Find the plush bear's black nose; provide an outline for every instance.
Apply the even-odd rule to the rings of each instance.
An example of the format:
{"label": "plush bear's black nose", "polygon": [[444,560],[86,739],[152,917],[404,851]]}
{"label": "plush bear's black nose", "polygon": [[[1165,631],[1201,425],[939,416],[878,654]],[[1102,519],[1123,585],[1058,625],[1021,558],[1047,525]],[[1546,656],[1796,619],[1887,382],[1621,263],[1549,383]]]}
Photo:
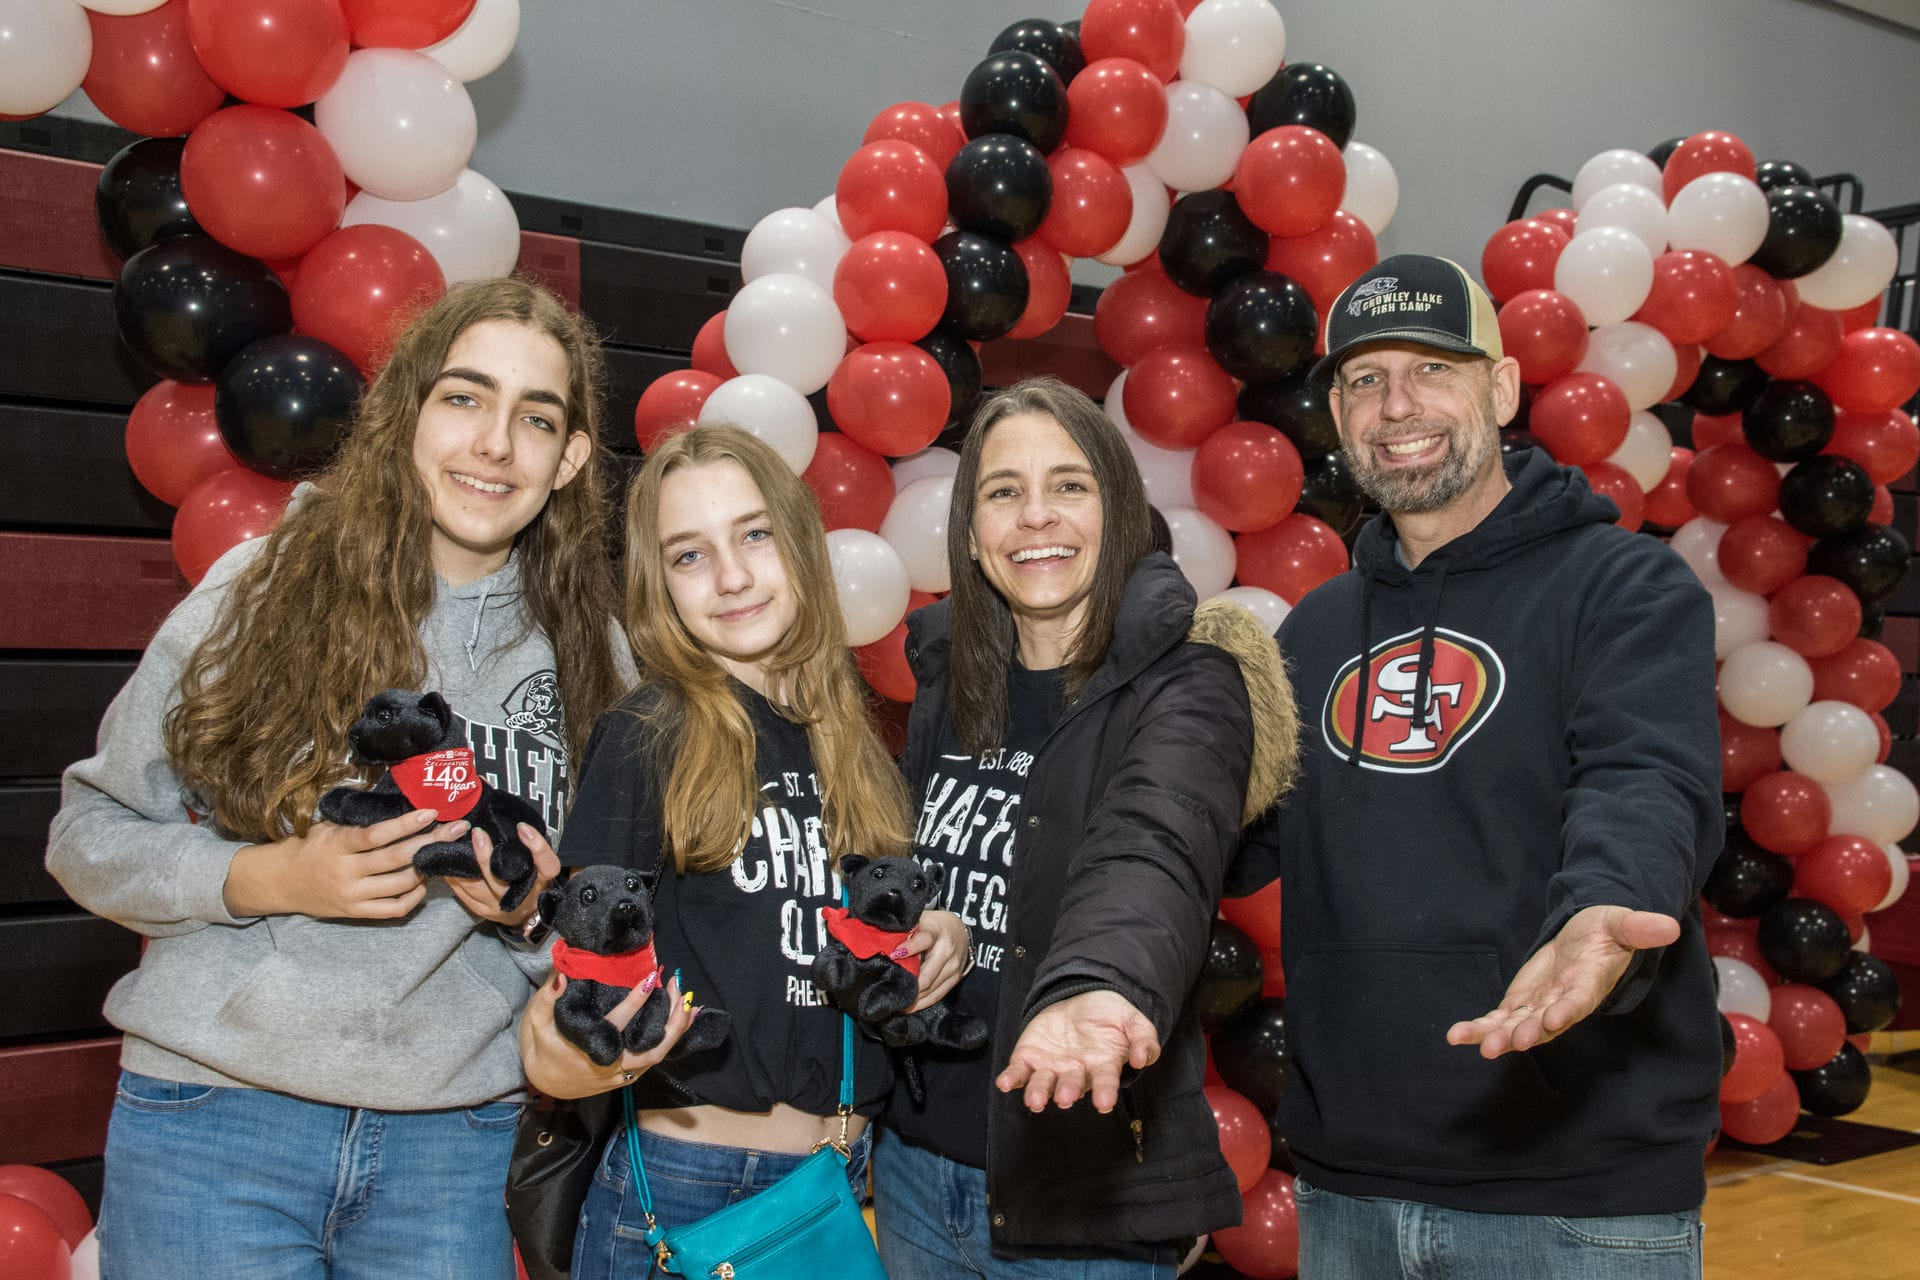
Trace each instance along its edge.
{"label": "plush bear's black nose", "polygon": [[624,898],[615,903],[611,909],[610,914],[614,919],[624,924],[632,920],[639,913],[639,904],[636,900]]}

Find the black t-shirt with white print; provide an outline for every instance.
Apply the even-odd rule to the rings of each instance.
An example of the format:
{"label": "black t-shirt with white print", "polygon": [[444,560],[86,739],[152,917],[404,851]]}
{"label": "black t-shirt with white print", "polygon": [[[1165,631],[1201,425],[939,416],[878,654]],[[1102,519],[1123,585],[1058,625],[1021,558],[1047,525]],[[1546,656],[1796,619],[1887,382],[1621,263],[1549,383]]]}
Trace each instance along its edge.
{"label": "black t-shirt with white print", "polygon": [[[1006,730],[1001,746],[978,754],[966,752],[949,721],[943,725],[935,769],[919,791],[914,854],[923,861],[947,868],[943,907],[958,914],[972,931],[975,965],[947,999],[958,1009],[995,1026],[1008,924],[1008,895],[1014,875],[1018,809],[1033,759],[1063,711],[1065,668],[1029,672],[1014,661],[1009,671]],[[904,1089],[895,1090],[886,1121],[902,1138],[959,1162],[984,1169],[987,1157],[983,1107],[992,1087],[999,1050],[992,1042],[973,1054],[925,1047],[915,1049],[926,1085],[926,1104],[917,1107]]]}
{"label": "black t-shirt with white print", "polygon": [[[650,731],[634,710],[660,693],[642,688],[600,718],[590,741],[560,853],[565,866],[609,864],[660,872],[654,898],[656,954],[667,973],[679,969],[682,986],[701,1004],[724,1008],[731,1016],[731,1033],[722,1047],[662,1063],[636,1082],[636,1101],[645,1108],[707,1103],[747,1112],[764,1112],[781,1102],[815,1115],[831,1115],[839,1104],[843,1018],[811,980],[810,965],[825,935],[819,910],[839,903],[840,887],[822,833],[820,788],[805,728],[781,716],[764,697],[737,682],[730,686],[753,720],[761,800],[736,861],[719,871],[681,875],[664,851],[662,800],[668,776],[646,749]],[[862,1114],[876,1113],[893,1080],[885,1050],[855,1030],[855,1104]]]}

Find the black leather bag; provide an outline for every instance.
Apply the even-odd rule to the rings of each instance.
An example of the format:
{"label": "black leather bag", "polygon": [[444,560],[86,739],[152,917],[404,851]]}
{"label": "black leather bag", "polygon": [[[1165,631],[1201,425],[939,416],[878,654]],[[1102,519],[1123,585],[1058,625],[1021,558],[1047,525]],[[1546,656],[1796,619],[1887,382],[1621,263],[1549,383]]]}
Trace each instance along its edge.
{"label": "black leather bag", "polygon": [[567,1280],[580,1213],[607,1139],[618,1131],[622,1119],[621,1089],[586,1098],[557,1101],[551,1110],[526,1109],[519,1122],[509,1169],[506,1197],[510,1228],[530,1280]]}

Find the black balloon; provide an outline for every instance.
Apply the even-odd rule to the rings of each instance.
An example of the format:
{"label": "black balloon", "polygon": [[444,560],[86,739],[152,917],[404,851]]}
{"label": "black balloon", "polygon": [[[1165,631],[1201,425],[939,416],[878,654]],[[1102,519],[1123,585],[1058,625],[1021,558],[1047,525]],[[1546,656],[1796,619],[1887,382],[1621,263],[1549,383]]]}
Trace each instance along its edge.
{"label": "black balloon", "polygon": [[1880,640],[1886,619],[1886,611],[1884,605],[1876,601],[1863,602],[1862,611],[1863,615],[1861,626],[1857,633],[1860,638],[1872,640]]}
{"label": "black balloon", "polygon": [[967,340],[948,329],[938,327],[914,344],[934,358],[947,378],[950,394],[949,424],[959,424],[963,429],[971,420],[972,413],[983,386],[983,371],[977,354]]}
{"label": "black balloon", "polygon": [[1292,1174],[1296,1172],[1287,1137],[1282,1128],[1277,1112],[1268,1114],[1267,1121],[1270,1138],[1270,1154],[1268,1167]]}
{"label": "black balloon", "polygon": [[[1503,438],[1510,432],[1524,435],[1529,443],[1520,447],[1545,449],[1529,429],[1535,390],[1530,384],[1521,383],[1518,402],[1514,415],[1502,428]],[[1503,442],[1503,452],[1513,452],[1505,447]]]}
{"label": "black balloon", "polygon": [[1276,272],[1253,270],[1230,281],[1214,296],[1205,317],[1205,342],[1216,360],[1233,376],[1249,384],[1281,380],[1304,368],[1311,361],[1318,321],[1308,291],[1288,276]]}
{"label": "black balloon", "polygon": [[1761,246],[1748,260],[1777,279],[1792,279],[1808,274],[1826,262],[1839,245],[1844,220],[1836,201],[1811,186],[1780,186],[1768,192],[1769,226]]}
{"label": "black balloon", "polygon": [[1769,381],[1769,375],[1753,360],[1727,360],[1707,354],[1703,359],[1701,368],[1693,383],[1680,398],[1681,403],[1700,414],[1716,416],[1745,411],[1758,397]]}
{"label": "black balloon", "polygon": [[1794,881],[1794,865],[1786,858],[1761,848],[1742,832],[1730,835],[1705,884],[1703,896],[1710,905],[1727,916],[1746,918],[1758,916],[1789,895]]}
{"label": "black balloon", "polygon": [[1685,135],[1665,140],[1645,153],[1657,165],[1663,168],[1672,154],[1687,139]]}
{"label": "black balloon", "polygon": [[122,149],[104,165],[96,185],[95,206],[102,234],[116,255],[124,260],[166,238],[203,233],[189,209],[180,185],[179,170],[184,138],[143,138]]}
{"label": "black balloon", "polygon": [[959,228],[1011,243],[1026,239],[1037,231],[1050,209],[1052,185],[1045,158],[1033,145],[1011,134],[985,134],[965,144],[948,165],[945,177],[951,221]]}
{"label": "black balloon", "polygon": [[1218,189],[1187,194],[1173,204],[1159,246],[1160,261],[1169,278],[1184,291],[1211,298],[1223,285],[1263,265],[1268,247],[1268,236],[1246,216],[1231,193]]}
{"label": "black balloon", "polygon": [[1818,455],[1832,437],[1835,423],[1835,410],[1828,394],[1813,383],[1800,381],[1774,381],[1765,386],[1743,413],[1742,429],[1748,444],[1763,456],[1775,462],[1799,462]]}
{"label": "black balloon", "polygon": [[1288,1076],[1284,1007],[1283,998],[1269,997],[1260,999],[1247,1011],[1214,1031],[1209,1042],[1215,1067],[1226,1085],[1247,1098],[1262,1113],[1270,1116],[1284,1094]]}
{"label": "black balloon", "polygon": [[1529,431],[1523,428],[1515,428],[1510,426],[1501,430],[1501,450],[1503,454],[1511,454],[1530,449],[1545,449],[1544,444]]}
{"label": "black balloon", "polygon": [[1343,452],[1335,451],[1317,458],[1303,458],[1303,488],[1295,509],[1322,522],[1343,538],[1359,523],[1364,511],[1364,495],[1353,478]]}
{"label": "black balloon", "polygon": [[1693,426],[1696,413],[1691,407],[1674,400],[1653,405],[1649,411],[1667,427],[1674,445],[1689,449],[1693,448]]}
{"label": "black balloon", "polygon": [[1831,907],[1807,898],[1791,897],[1767,909],[1761,916],[1757,938],[1766,961],[1784,981],[1818,984],[1838,973],[1846,963],[1851,944],[1847,925]]}
{"label": "black balloon", "polygon": [[1857,1110],[1865,1101],[1872,1083],[1870,1066],[1861,1051],[1850,1043],[1843,1042],[1840,1051],[1826,1063],[1811,1070],[1790,1072],[1798,1090],[1801,1109],[1814,1115],[1829,1117],[1843,1116]]}
{"label": "black balloon", "polygon": [[228,361],[255,342],[293,327],[288,295],[280,280],[264,263],[237,253],[200,234],[167,239],[137,253],[125,263],[113,294],[118,332],[134,355],[160,376],[187,383],[211,384]]}
{"label": "black balloon", "polygon": [[1260,995],[1264,972],[1264,962],[1258,947],[1244,931],[1225,919],[1215,918],[1207,955],[1190,999],[1203,1030],[1210,1032],[1250,1008]]}
{"label": "black balloon", "polygon": [[1322,455],[1340,449],[1338,429],[1330,410],[1326,388],[1317,384],[1303,371],[1290,377],[1267,383],[1249,383],[1238,395],[1237,412],[1242,419],[1266,423],[1281,431],[1293,443],[1303,459]]}
{"label": "black balloon", "polygon": [[1911,553],[1907,540],[1896,530],[1886,525],[1868,523],[1850,533],[1817,541],[1809,553],[1806,572],[1835,578],[1846,584],[1866,604],[1872,604],[1891,594],[1904,578]]}
{"label": "black balloon", "polygon": [[1790,186],[1812,187],[1814,182],[1811,172],[1799,164],[1782,160],[1767,160],[1759,163],[1756,167],[1755,181],[1763,191],[1770,192],[1778,188]]}
{"label": "black balloon", "polygon": [[1064,81],[1048,63],[1031,53],[1014,50],[991,55],[971,70],[959,96],[959,114],[963,130],[970,139],[992,134],[1012,134],[1049,154],[1063,138],[1067,122],[1067,101]]}
{"label": "black balloon", "polygon": [[1735,833],[1744,831],[1741,819],[1741,810],[1743,802],[1743,795],[1736,793],[1723,793],[1723,816],[1727,837],[1730,841]]}
{"label": "black balloon", "polygon": [[1797,530],[1815,539],[1838,538],[1864,528],[1874,500],[1873,483],[1863,468],[1853,460],[1835,455],[1821,455],[1799,463],[1781,479],[1778,504],[1782,517]]}
{"label": "black balloon", "polygon": [[1356,119],[1356,104],[1350,88],[1340,75],[1321,63],[1300,63],[1284,67],[1264,86],[1254,93],[1247,109],[1251,134],[1255,137],[1270,129],[1287,125],[1305,125],[1324,133],[1343,150],[1352,136]]}
{"label": "black balloon", "polygon": [[962,339],[984,342],[1004,335],[1017,324],[1028,303],[1030,284],[1023,264],[1012,248],[1002,241],[971,232],[956,231],[941,237],[931,245],[944,268],[948,283],[948,299],[941,323]]}
{"label": "black balloon", "polygon": [[[1737,1039],[1729,1021],[1724,1014],[1719,1014],[1721,1039],[1722,1079],[1731,1069],[1737,1052]],[[1716,982],[1717,987],[1718,966],[1715,966]]]}
{"label": "black balloon", "polygon": [[331,458],[349,429],[365,381],[349,358],[324,342],[300,334],[268,337],[248,347],[224,366],[217,383],[215,413],[221,436],[233,453],[250,468],[275,479],[287,479],[322,468]]}
{"label": "black balloon", "polygon": [[1011,51],[1021,51],[1034,55],[1050,66],[1065,84],[1069,84],[1086,67],[1086,60],[1076,31],[1041,18],[1021,20],[1004,29],[989,46],[989,53],[996,54]]}
{"label": "black balloon", "polygon": [[1845,1017],[1848,1034],[1860,1034],[1884,1029],[1891,1024],[1901,1009],[1902,989],[1899,980],[1885,961],[1864,952],[1852,951],[1840,971],[1818,984],[1821,990],[1834,999]]}

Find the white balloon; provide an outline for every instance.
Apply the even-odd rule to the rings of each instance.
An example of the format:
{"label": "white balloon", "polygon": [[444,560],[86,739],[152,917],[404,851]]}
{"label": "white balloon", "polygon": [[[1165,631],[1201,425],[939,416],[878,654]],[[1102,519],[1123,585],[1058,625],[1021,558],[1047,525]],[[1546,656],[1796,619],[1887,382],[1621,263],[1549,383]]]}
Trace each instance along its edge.
{"label": "white balloon", "polygon": [[876,642],[891,632],[904,616],[910,601],[911,587],[907,569],[895,549],[878,534],[852,528],[829,531],[827,539],[836,589],[850,644],[855,647]]}
{"label": "white balloon", "polygon": [[912,589],[932,593],[946,592],[951,588],[946,540],[953,485],[952,475],[923,477],[899,489],[878,532],[896,550],[906,568]]}
{"label": "white balloon", "polygon": [[100,1280],[99,1255],[99,1243],[96,1229],[89,1231],[72,1251],[70,1280]]}
{"label": "white balloon", "polygon": [[1920,793],[1904,775],[1886,765],[1872,764],[1850,781],[1824,786],[1833,807],[1829,833],[1860,835],[1882,845],[1896,844],[1911,834],[1920,818]]}
{"label": "white balloon", "polygon": [[1719,975],[1718,1010],[1723,1013],[1745,1015],[1763,1023],[1767,1021],[1771,1010],[1771,994],[1767,982],[1750,964],[1733,957],[1715,956],[1712,961]]}
{"label": "white balloon", "polygon": [[815,204],[812,208],[814,212],[832,221],[835,226],[844,229],[838,214],[837,198],[835,194],[830,193]]}
{"label": "white balloon", "polygon": [[892,460],[891,467],[896,493],[920,479],[935,476],[952,477],[958,470],[959,456],[957,452],[942,447],[935,446]]}
{"label": "white balloon", "polygon": [[1591,325],[1607,325],[1627,320],[1645,303],[1654,279],[1653,255],[1639,235],[1620,226],[1597,226],[1579,232],[1562,250],[1554,268],[1554,288],[1571,299]]}
{"label": "white balloon", "polygon": [[1172,555],[1198,596],[1205,598],[1224,592],[1232,583],[1236,569],[1237,555],[1232,536],[1222,527],[1193,507],[1163,507],[1160,512],[1167,521],[1172,541]]}
{"label": "white balloon", "polygon": [[1598,227],[1619,227],[1630,231],[1640,239],[1651,255],[1657,255],[1666,249],[1668,238],[1666,206],[1657,192],[1637,183],[1623,182],[1602,189],[1590,197],[1578,212],[1575,234]]}
{"label": "white balloon", "polygon": [[777,451],[797,475],[805,471],[817,449],[818,425],[811,406],[803,395],[783,380],[761,373],[746,373],[718,385],[703,404],[696,421],[731,423],[761,438]]}
{"label": "white balloon", "polygon": [[851,244],[836,220],[830,220],[812,209],[795,208],[778,209],[762,218],[749,233],[741,250],[740,264],[743,280],[749,282],[767,275],[783,273],[803,276],[831,293],[835,269]]}
{"label": "white balloon", "polygon": [[1678,374],[1678,358],[1673,344],[1659,330],[1640,322],[1629,320],[1599,326],[1590,333],[1587,350],[1577,367],[1577,371],[1598,373],[1612,380],[1620,389],[1632,410],[1645,410],[1662,401]]}
{"label": "white balloon", "polygon": [[1697,517],[1678,528],[1668,544],[1694,571],[1704,585],[1727,581],[1720,569],[1717,556],[1719,544],[1727,526],[1704,517]]}
{"label": "white balloon", "polygon": [[1843,217],[1843,230],[1837,249],[1819,268],[1793,280],[1802,303],[1828,310],[1849,310],[1881,295],[1890,283],[1898,265],[1898,248],[1892,235],[1877,219],[1852,213]]}
{"label": "white balloon", "polygon": [[1346,172],[1346,184],[1340,207],[1361,220],[1376,237],[1389,225],[1397,208],[1399,189],[1397,175],[1388,159],[1374,147],[1350,139],[1343,153]]}
{"label": "white balloon", "polygon": [[1237,603],[1250,611],[1269,634],[1275,633],[1292,608],[1282,597],[1266,589],[1252,586],[1234,586],[1208,598]]}
{"label": "white balloon", "polygon": [[1628,472],[1643,492],[1649,492],[1664,480],[1670,469],[1673,443],[1669,429],[1659,418],[1643,409],[1637,409],[1631,414],[1628,434],[1622,443],[1608,459]]}
{"label": "white balloon", "polygon": [[1896,845],[1889,844],[1881,846],[1889,859],[1892,872],[1892,881],[1887,894],[1871,910],[1875,912],[1885,910],[1895,904],[1904,894],[1909,886],[1911,875],[1911,868],[1907,855]]}
{"label": "white balloon", "polygon": [[1186,192],[1214,189],[1231,178],[1249,139],[1249,122],[1233,97],[1208,84],[1178,80],[1166,86],[1168,122],[1159,142],[1145,160],[1145,166],[1167,186]]}
{"label": "white balloon", "polygon": [[1235,98],[1250,95],[1270,81],[1285,60],[1286,28],[1280,13],[1269,0],[1203,0],[1186,16],[1184,49],[1179,67],[1179,79],[1212,86]]}
{"label": "white balloon", "polygon": [[129,16],[147,12],[160,6],[165,0],[81,0],[82,7],[102,14],[116,16]]}
{"label": "white balloon", "polygon": [[1737,650],[1751,644],[1767,640],[1769,634],[1768,603],[1765,597],[1742,590],[1724,581],[1708,584],[1708,590],[1714,604],[1715,624],[1715,651],[1717,660],[1724,660]]}
{"label": "white balloon", "polygon": [[1732,267],[1748,260],[1764,241],[1771,218],[1765,193],[1752,181],[1737,174],[1718,172],[1703,175],[1686,184],[1675,196],[1668,210],[1668,237],[1671,248],[1711,252]]}
{"label": "white balloon", "polygon": [[521,240],[519,222],[510,202],[493,182],[469,168],[446,190],[421,200],[392,201],[364,191],[348,202],[341,225],[375,224],[389,226],[413,236],[427,248],[441,269],[448,286],[466,280],[500,277],[512,273],[519,256]]}
{"label": "white balloon", "polygon": [[442,64],[450,73],[463,82],[472,82],[498,69],[510,54],[517,39],[521,18],[520,0],[478,0],[467,19],[447,38],[420,51]]}
{"label": "white balloon", "polygon": [[1787,767],[1824,784],[1843,783],[1860,776],[1876,760],[1879,744],[1878,732],[1869,714],[1857,707],[1837,700],[1814,701],[1785,724],[1779,734],[1782,754]]}
{"label": "white balloon", "polygon": [[1105,253],[1097,255],[1097,261],[1117,266],[1126,266],[1142,260],[1157,250],[1172,205],[1166,186],[1146,163],[1123,167],[1122,172],[1128,181],[1132,200],[1132,215],[1126,231],[1115,245]]}
{"label": "white balloon", "polygon": [[764,373],[782,379],[806,396],[824,387],[846,353],[847,331],[829,290],[804,277],[779,272],[747,282],[729,304],[724,323],[724,343],[729,360],[742,373]]}
{"label": "white balloon", "polygon": [[437,61],[418,51],[369,47],[352,52],[337,82],[315,102],[315,125],[335,151],[346,177],[365,191],[390,200],[419,200],[438,194],[454,184],[469,163],[477,134],[477,118],[466,87]]}
{"label": "white balloon", "polygon": [[1871,952],[1870,928],[1863,922],[1860,929],[1860,936],[1852,942],[1850,950],[1866,954]]}
{"label": "white balloon", "polygon": [[92,54],[92,30],[85,10],[70,0],[0,0],[0,115],[34,116],[53,109],[79,88],[87,73]]}
{"label": "white balloon", "polygon": [[1595,155],[1585,162],[1577,173],[1573,184],[1571,200],[1574,209],[1579,210],[1595,195],[1604,189],[1619,184],[1629,184],[1643,187],[1657,194],[1662,191],[1662,171],[1646,154],[1628,149],[1612,149]]}
{"label": "white balloon", "polygon": [[1123,393],[1127,370],[1123,369],[1110,385],[1103,403],[1105,410],[1122,434],[1139,470],[1150,504],[1164,513],[1171,507],[1196,507],[1192,486],[1192,469],[1195,450],[1169,450],[1151,443],[1136,433],[1124,414]]}
{"label": "white balloon", "polygon": [[1745,723],[1759,728],[1783,725],[1811,702],[1814,676],[1805,658],[1786,646],[1772,641],[1759,641],[1734,649],[1725,659],[1718,676],[1719,701],[1728,714]]}

